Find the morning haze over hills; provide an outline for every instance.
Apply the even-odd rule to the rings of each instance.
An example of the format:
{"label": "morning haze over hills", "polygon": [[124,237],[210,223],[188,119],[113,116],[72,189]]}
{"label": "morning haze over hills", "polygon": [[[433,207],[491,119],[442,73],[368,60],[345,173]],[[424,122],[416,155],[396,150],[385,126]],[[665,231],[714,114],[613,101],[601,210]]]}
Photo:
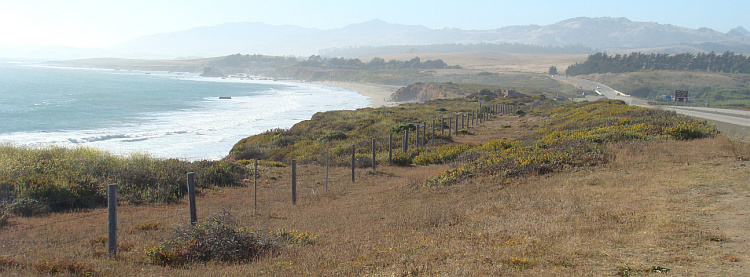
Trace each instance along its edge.
{"label": "morning haze over hills", "polygon": [[[315,54],[352,57],[391,52],[421,51],[412,46],[453,45],[445,49],[429,48],[432,52],[449,52],[476,51],[476,45],[525,45],[544,46],[537,52],[587,54],[600,51],[629,53],[635,51],[665,53],[671,54],[689,52],[721,52],[750,53],[750,32],[741,26],[724,33],[707,28],[693,29],[653,22],[637,22],[621,17],[617,18],[603,17],[598,18],[578,17],[543,26],[535,25],[511,26],[487,30],[465,30],[454,28],[433,29],[418,25],[391,24],[377,19],[333,29],[320,29],[286,25],[272,25],[256,22],[227,23],[215,26],[193,28],[182,31],[149,35],[101,48],[84,49],[68,47],[47,48],[43,47],[30,47],[1,49],[9,57],[40,57],[41,52],[50,58],[82,58],[105,57],[169,59],[173,58],[221,56],[236,53],[257,53],[267,55],[288,55],[307,56]],[[409,46],[405,48],[381,48],[387,46]]]}

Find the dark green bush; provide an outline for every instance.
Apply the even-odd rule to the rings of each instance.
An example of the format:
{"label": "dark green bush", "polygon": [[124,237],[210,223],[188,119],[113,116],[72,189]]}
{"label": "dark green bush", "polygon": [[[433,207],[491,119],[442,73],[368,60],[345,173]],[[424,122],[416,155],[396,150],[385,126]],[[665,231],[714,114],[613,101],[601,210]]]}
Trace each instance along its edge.
{"label": "dark green bush", "polygon": [[23,196],[25,197],[19,197],[14,200],[4,208],[5,212],[3,214],[7,213],[11,215],[27,217],[41,215],[49,213],[50,209],[46,204],[41,201],[31,198]]}
{"label": "dark green bush", "polygon": [[416,125],[412,123],[400,123],[396,125],[392,127],[391,127],[389,131],[392,133],[404,133],[407,129],[411,131],[417,130],[416,129]]}
{"label": "dark green bush", "polygon": [[329,132],[324,135],[320,136],[316,141],[317,144],[324,144],[331,141],[339,140],[343,140],[347,138],[347,136],[344,132],[338,131],[331,131],[333,132]]}
{"label": "dark green bush", "polygon": [[145,254],[152,263],[164,265],[178,265],[187,263],[215,261],[228,262],[247,262],[276,247],[273,240],[239,226],[229,213],[224,211],[193,226],[187,226],[176,229],[170,238],[147,250]]}

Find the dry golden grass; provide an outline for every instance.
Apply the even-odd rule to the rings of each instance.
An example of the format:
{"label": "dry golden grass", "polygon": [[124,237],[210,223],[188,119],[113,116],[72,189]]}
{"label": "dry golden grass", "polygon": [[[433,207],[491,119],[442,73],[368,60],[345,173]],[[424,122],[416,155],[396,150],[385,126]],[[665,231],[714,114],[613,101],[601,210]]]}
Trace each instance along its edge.
{"label": "dry golden grass", "polygon": [[[399,54],[383,55],[377,56],[387,60],[408,60],[418,56],[423,60],[432,60],[441,59],[449,65],[459,65],[465,69],[498,73],[510,73],[514,72],[529,73],[537,73],[546,74],[551,66],[556,66],[559,73],[564,74],[565,70],[568,66],[576,63],[585,61],[588,55],[582,54],[526,54],[491,52],[469,52],[467,53],[419,53]],[[370,61],[371,57],[360,59],[364,62]]]}
{"label": "dry golden grass", "polygon": [[[167,237],[173,228],[188,221],[187,204],[119,207],[120,253],[115,260],[106,255],[106,212],[100,209],[35,218],[13,218],[11,226],[2,230],[0,269],[4,274],[41,274],[45,262],[80,263],[102,276],[258,276],[487,276],[500,275],[523,276],[612,276],[626,271],[646,274],[654,267],[669,268],[674,276],[746,276],[750,274],[750,258],[748,254],[748,206],[750,166],[737,157],[750,157],[750,147],[745,143],[719,138],[689,141],[656,141],[623,143],[610,146],[616,158],[607,165],[510,180],[489,176],[483,176],[440,189],[414,189],[412,183],[447,169],[448,165],[408,168],[379,166],[377,173],[358,169],[355,183],[349,182],[348,168],[332,168],[328,193],[324,189],[325,168],[302,164],[298,169],[298,204],[293,206],[290,200],[290,168],[263,168],[259,189],[259,214],[253,215],[253,186],[203,191],[198,200],[198,215],[201,219],[225,209],[250,229],[266,233],[283,227],[321,235],[313,245],[283,244],[275,253],[246,264],[207,263],[172,268],[148,264],[143,252]],[[533,117],[501,117],[469,131],[475,135],[457,137],[458,141],[474,143],[505,137],[511,140],[532,130],[540,119]]]}

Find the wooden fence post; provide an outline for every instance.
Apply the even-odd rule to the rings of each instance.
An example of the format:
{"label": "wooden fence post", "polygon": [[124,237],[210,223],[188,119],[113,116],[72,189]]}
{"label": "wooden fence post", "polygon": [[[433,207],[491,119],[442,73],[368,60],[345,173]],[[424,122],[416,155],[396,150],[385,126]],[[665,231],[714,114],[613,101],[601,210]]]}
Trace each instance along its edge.
{"label": "wooden fence post", "polygon": [[420,145],[419,141],[420,135],[420,123],[418,123],[416,124],[415,141],[415,147],[417,147],[417,149]]}
{"label": "wooden fence post", "polygon": [[329,158],[330,146],[327,146],[326,149],[326,173],[325,184],[325,188],[326,192],[328,191],[329,175]]}
{"label": "wooden fence post", "polygon": [[253,214],[256,215],[257,213],[257,196],[258,188],[257,184],[258,178],[258,160],[256,157],[254,160],[254,209]]}
{"label": "wooden fence post", "polygon": [[117,184],[109,184],[108,187],[108,254],[113,257],[116,257],[117,253]]}
{"label": "wooden fence post", "polygon": [[449,138],[452,134],[452,127],[453,123],[452,122],[452,116],[449,116],[448,133]]}
{"label": "wooden fence post", "polygon": [[388,157],[389,165],[392,165],[392,149],[393,133],[389,133],[389,139],[388,150],[389,152]]}
{"label": "wooden fence post", "polygon": [[297,195],[296,190],[297,186],[296,173],[296,159],[292,159],[291,162],[291,175],[292,173],[291,179],[292,177],[291,184],[291,196],[292,204],[296,206]]}
{"label": "wooden fence post", "polygon": [[188,191],[189,207],[190,217],[190,224],[194,226],[197,222],[197,212],[195,198],[196,194],[195,187],[195,176],[194,172],[189,172],[187,173]]}
{"label": "wooden fence post", "polygon": [[376,172],[376,139],[374,138],[372,138],[372,171],[375,172]]}
{"label": "wooden fence post", "polygon": [[456,115],[455,130],[455,134],[458,135],[459,127],[459,119],[460,115]]}
{"label": "wooden fence post", "polygon": [[406,130],[405,128],[405,133],[403,139],[403,151],[405,154],[408,150],[409,131],[408,127]]}
{"label": "wooden fence post", "polygon": [[352,145],[351,164],[351,180],[353,184],[355,181],[355,152],[356,150],[355,145]]}
{"label": "wooden fence post", "polygon": [[432,129],[431,144],[434,143],[435,135],[436,129],[435,131],[436,125],[435,127],[436,122],[434,118],[432,121]]}
{"label": "wooden fence post", "polygon": [[441,117],[440,124],[441,124],[440,127],[441,125],[440,129],[441,135],[444,135],[444,117]]}

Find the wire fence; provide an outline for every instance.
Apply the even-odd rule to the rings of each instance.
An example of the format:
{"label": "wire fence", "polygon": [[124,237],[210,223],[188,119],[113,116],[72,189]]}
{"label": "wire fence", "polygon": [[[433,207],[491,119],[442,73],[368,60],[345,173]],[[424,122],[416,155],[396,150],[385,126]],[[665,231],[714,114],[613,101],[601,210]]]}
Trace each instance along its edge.
{"label": "wire fence", "polygon": [[[298,193],[306,193],[297,189],[297,185],[302,185],[313,194],[333,188],[339,184],[357,181],[358,176],[364,172],[376,172],[378,164],[394,164],[394,156],[407,152],[412,148],[434,147],[441,137],[461,135],[462,130],[477,127],[494,117],[544,107],[548,107],[552,104],[535,102],[527,105],[493,104],[484,106],[474,111],[439,115],[432,119],[411,123],[415,128],[408,128],[402,133],[390,133],[373,136],[369,143],[360,143],[352,146],[349,164],[350,170],[344,170],[330,159],[332,144],[326,147],[324,160],[309,160],[298,164],[296,160],[291,161],[291,178],[292,186],[289,203],[296,205]],[[39,256],[51,249],[65,247],[71,244],[86,241],[93,243],[103,243],[110,233],[112,224],[107,218],[112,216],[106,209],[74,209],[60,216],[35,218],[29,220],[23,225],[13,225],[0,229],[0,256],[17,257]],[[114,219],[118,230],[128,230],[145,222],[161,222],[168,221],[194,224],[201,209],[195,202],[194,197],[187,197],[192,200],[187,203],[169,204],[167,214],[134,219],[128,209],[119,212],[119,220]],[[244,204],[237,206],[245,209],[252,209],[254,215],[260,209],[258,196],[264,194],[259,191],[257,159],[255,162],[250,183],[253,188],[253,200],[251,205],[246,199],[236,200]],[[69,224],[76,225],[75,233],[60,233],[51,238],[38,238],[33,235],[40,229],[62,229]],[[106,201],[106,197],[93,199],[79,199],[77,200]],[[264,188],[267,189],[285,190],[288,188]],[[188,178],[188,182],[194,182],[193,178]],[[307,176],[316,176],[315,180]]]}

